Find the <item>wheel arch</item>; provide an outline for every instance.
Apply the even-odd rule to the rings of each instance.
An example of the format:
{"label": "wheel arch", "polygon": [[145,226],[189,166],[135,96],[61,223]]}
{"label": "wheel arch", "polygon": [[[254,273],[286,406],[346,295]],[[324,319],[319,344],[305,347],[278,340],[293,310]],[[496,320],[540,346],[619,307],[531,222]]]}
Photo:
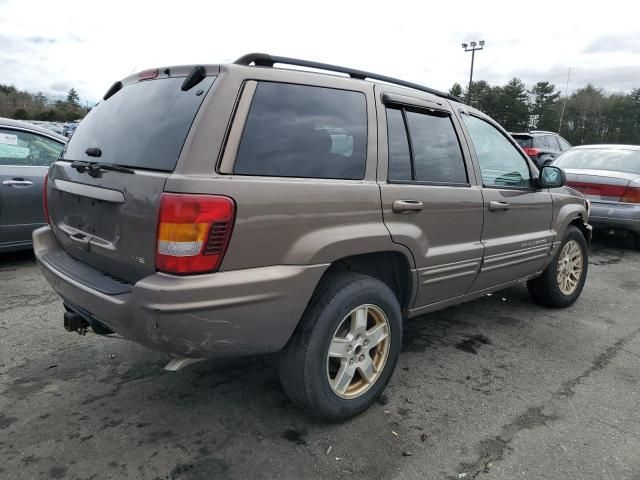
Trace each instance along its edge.
{"label": "wheel arch", "polygon": [[417,287],[415,270],[412,265],[412,260],[402,253],[397,251],[388,250],[347,256],[334,260],[324,273],[320,283],[325,277],[343,272],[354,272],[370,276],[383,282],[391,289],[396,296],[404,313],[413,303]]}

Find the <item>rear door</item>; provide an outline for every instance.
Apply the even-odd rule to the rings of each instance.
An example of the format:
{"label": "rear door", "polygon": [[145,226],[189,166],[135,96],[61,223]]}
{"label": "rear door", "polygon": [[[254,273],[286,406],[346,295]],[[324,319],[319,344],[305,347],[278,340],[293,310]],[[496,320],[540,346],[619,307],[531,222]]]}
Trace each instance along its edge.
{"label": "rear door", "polygon": [[[111,96],[99,103],[80,124],[67,145],[62,160],[55,163],[50,172],[47,189],[49,214],[56,237],[71,256],[117,277],[132,282],[155,272],[156,229],[161,195],[167,178],[175,168],[185,140],[200,106],[215,78],[209,74],[194,87],[185,91],[181,89],[185,73],[166,70],[161,73],[155,71],[155,79],[127,82]],[[71,163],[75,161],[103,163],[108,166],[127,167],[126,172],[97,168],[89,169]]]}
{"label": "rear door", "polygon": [[484,222],[482,236],[485,252],[480,272],[472,288],[473,292],[495,286],[539,272],[549,254],[553,236],[551,229],[552,215],[552,198],[548,191],[536,190],[530,165],[505,132],[489,121],[474,115],[463,113],[462,117],[471,141],[480,168],[484,201]]}
{"label": "rear door", "polygon": [[378,112],[380,145],[378,178],[380,183],[384,220],[395,242],[406,246],[412,251],[419,276],[419,285],[415,308],[460,296],[467,292],[479,270],[483,249],[480,239],[482,224],[482,195],[476,184],[466,145],[460,141],[457,123],[447,102],[437,97],[420,99],[395,94],[391,89],[376,87],[377,93],[383,100]]}
{"label": "rear door", "polygon": [[25,244],[31,242],[31,234],[33,230],[45,224],[42,202],[43,180],[51,163],[57,159],[64,146],[62,142],[41,134],[21,129],[0,127],[0,245],[4,246]]}

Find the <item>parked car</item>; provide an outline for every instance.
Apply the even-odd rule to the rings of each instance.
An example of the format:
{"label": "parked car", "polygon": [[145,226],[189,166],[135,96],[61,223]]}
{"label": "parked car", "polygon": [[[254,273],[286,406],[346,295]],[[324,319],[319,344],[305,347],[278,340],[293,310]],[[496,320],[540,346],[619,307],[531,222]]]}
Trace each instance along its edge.
{"label": "parked car", "polygon": [[[175,370],[198,359],[280,352],[279,372],[284,389],[296,403],[323,420],[340,420],[361,412],[380,395],[393,373],[401,348],[403,319],[451,306],[527,280],[535,300],[552,307],[568,307],[578,298],[585,282],[590,231],[585,198],[565,186],[563,170],[547,165],[539,173],[513,140],[496,122],[450,95],[400,80],[347,68],[263,54],[250,54],[229,65],[159,68],[135,74],[115,83],[80,124],[61,158],[51,167],[46,194],[50,225],[34,232],[35,253],[44,275],[65,302],[64,326],[71,331],[113,332],[174,356],[166,368]],[[339,72],[350,77],[273,67],[275,63]]]}
{"label": "parked car", "polygon": [[0,117],[0,252],[27,249],[31,247],[33,230],[45,225],[42,196],[44,179],[50,164],[58,158],[65,145],[66,139],[49,130],[23,122]]}
{"label": "parked car", "polygon": [[551,162],[564,151],[568,150],[572,146],[564,138],[557,134],[549,131],[534,130],[527,133],[511,133],[511,135],[523,149],[527,155],[531,158],[539,169],[545,164]]}
{"label": "parked car", "polygon": [[72,136],[76,129],[77,129],[78,123],[74,122],[70,122],[72,123],[67,123],[63,125],[63,130],[62,132],[64,136],[68,138]]}
{"label": "parked car", "polygon": [[613,235],[626,236],[633,234],[636,245],[640,248],[640,146],[624,145],[590,145],[572,148],[559,157],[553,164],[566,170],[568,185],[583,193],[591,203],[591,221],[594,226]]}

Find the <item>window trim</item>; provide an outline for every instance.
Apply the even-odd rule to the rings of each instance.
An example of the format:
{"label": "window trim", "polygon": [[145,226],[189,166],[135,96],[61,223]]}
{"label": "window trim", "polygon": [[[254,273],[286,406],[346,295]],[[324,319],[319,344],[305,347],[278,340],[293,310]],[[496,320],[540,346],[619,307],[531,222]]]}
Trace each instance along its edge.
{"label": "window trim", "polygon": [[471,146],[475,160],[479,168],[481,187],[483,188],[503,190],[526,191],[536,191],[538,190],[535,185],[536,178],[531,170],[530,159],[524,157],[523,154],[514,139],[504,133],[501,128],[498,128],[493,120],[489,120],[473,113],[467,112],[461,109],[459,112],[461,116],[466,115],[470,117],[473,117],[490,125],[500,133],[512,146],[520,156],[525,163],[529,172],[530,178],[530,187],[501,186],[495,185],[486,185],[482,176],[482,171],[480,163],[471,134],[466,124],[463,126],[468,130]]}
{"label": "window trim", "polygon": [[[369,99],[364,91],[345,88],[332,87],[319,84],[300,83],[258,78],[260,79],[248,79],[243,82],[229,122],[229,126],[223,140],[223,149],[221,157],[215,170],[219,175],[231,175],[250,178],[262,178],[290,180],[336,181],[355,182],[359,183],[365,181],[367,177],[367,169],[369,161],[368,147],[370,138],[369,111]],[[258,86],[261,83],[268,83],[326,89],[357,93],[364,97],[365,115],[365,154],[362,177],[357,179],[336,177],[307,177],[255,174],[244,174],[234,172],[237,157]]]}
{"label": "window trim", "polygon": [[[387,183],[392,184],[405,184],[433,186],[472,187],[469,178],[469,173],[465,159],[464,152],[459,134],[453,121],[453,112],[443,109],[434,108],[430,106],[418,106],[414,104],[406,104],[393,101],[389,101],[389,104],[384,104],[385,108],[385,120],[387,124]],[[406,113],[407,110],[426,115],[445,117],[441,115],[434,115],[434,113],[440,114],[444,113],[449,120],[457,141],[467,181],[463,183],[461,182],[443,182],[420,180],[416,180],[415,158],[412,137],[410,128]],[[386,113],[388,109],[398,110],[401,112],[404,128],[408,143],[410,158],[410,163],[412,178],[408,180],[390,179],[388,166],[389,162],[388,118]]]}

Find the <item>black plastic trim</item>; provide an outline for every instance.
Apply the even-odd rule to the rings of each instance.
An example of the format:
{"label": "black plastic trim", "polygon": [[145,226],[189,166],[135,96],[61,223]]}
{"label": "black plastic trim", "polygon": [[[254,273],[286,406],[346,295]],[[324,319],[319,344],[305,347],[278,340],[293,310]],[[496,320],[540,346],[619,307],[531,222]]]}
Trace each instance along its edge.
{"label": "black plastic trim", "polygon": [[248,66],[252,64],[262,67],[272,67],[276,64],[283,64],[297,66],[341,73],[349,75],[352,78],[363,80],[367,79],[376,80],[392,84],[403,86],[435,95],[455,102],[464,103],[461,99],[450,94],[418,84],[387,76],[365,71],[355,69],[317,62],[293,58],[289,57],[275,56],[263,53],[249,53],[239,58],[233,63]]}
{"label": "black plastic trim", "polygon": [[54,269],[78,282],[99,292],[110,295],[118,295],[132,292],[133,285],[125,281],[109,275],[85,263],[78,261],[62,250],[54,252],[47,253],[41,257],[42,261]]}

